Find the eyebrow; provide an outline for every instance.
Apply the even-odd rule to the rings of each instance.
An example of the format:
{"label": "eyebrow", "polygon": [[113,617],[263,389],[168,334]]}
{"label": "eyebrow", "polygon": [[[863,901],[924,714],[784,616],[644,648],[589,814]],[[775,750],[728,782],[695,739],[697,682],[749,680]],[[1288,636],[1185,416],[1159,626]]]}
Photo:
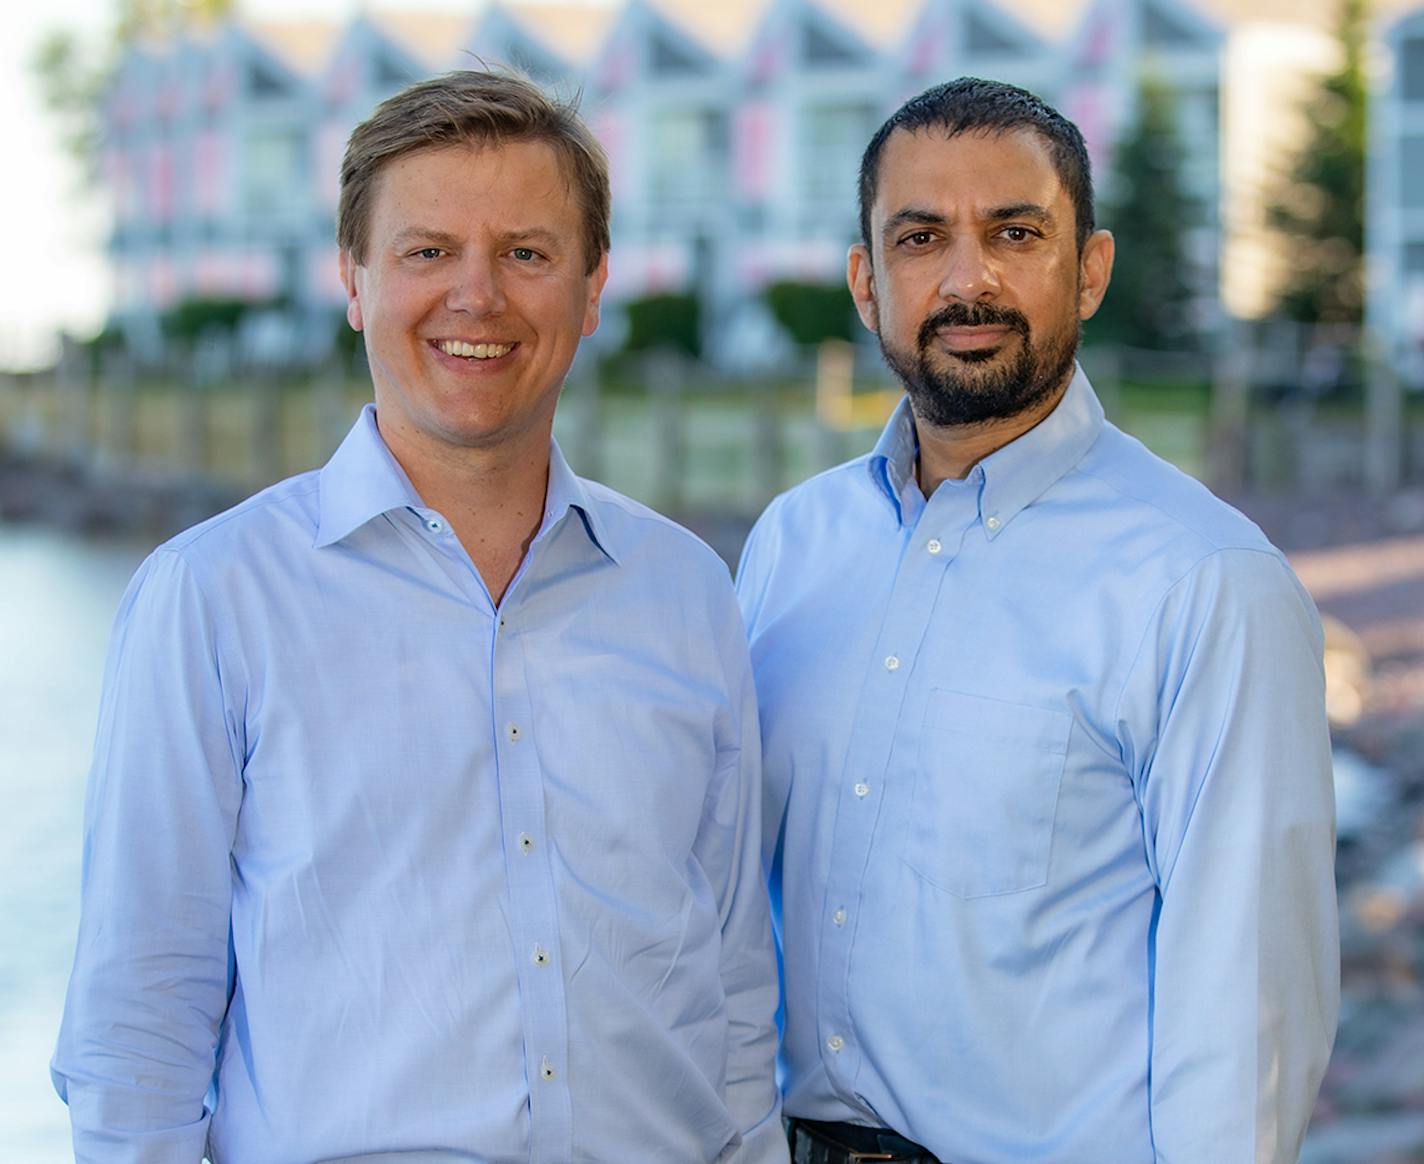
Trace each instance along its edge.
{"label": "eyebrow", "polygon": [[402,249],[415,243],[451,247],[458,241],[453,234],[435,229],[420,227],[408,227],[398,232],[391,244],[393,249]]}
{"label": "eyebrow", "polygon": [[1055,220],[1050,210],[1039,204],[1028,202],[1020,202],[992,208],[984,212],[981,216],[982,220],[995,222],[1018,218],[1032,219],[1042,225],[1051,225]]}
{"label": "eyebrow", "polygon": [[923,208],[910,206],[902,209],[887,219],[882,229],[882,234],[888,235],[907,225],[934,226],[945,224],[946,220],[942,214]]}
{"label": "eyebrow", "polygon": [[[1001,222],[1019,218],[1027,218],[1047,227],[1056,221],[1050,210],[1040,204],[1029,202],[1017,202],[987,209],[979,215],[980,221]],[[906,226],[938,226],[946,224],[947,220],[943,214],[923,207],[910,206],[902,209],[887,219],[882,229],[883,235],[888,235]]]}
{"label": "eyebrow", "polygon": [[[436,229],[416,226],[400,230],[391,242],[394,249],[402,249],[416,243],[439,246],[453,249],[462,241],[454,234]],[[505,232],[500,237],[501,242],[508,244],[535,243],[552,248],[562,243],[561,235],[540,226],[524,229]]]}

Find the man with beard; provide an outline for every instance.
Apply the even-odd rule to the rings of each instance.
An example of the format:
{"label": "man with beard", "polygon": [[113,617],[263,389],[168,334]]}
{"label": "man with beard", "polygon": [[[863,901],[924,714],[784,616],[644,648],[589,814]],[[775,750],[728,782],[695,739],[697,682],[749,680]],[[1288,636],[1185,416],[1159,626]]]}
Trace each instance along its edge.
{"label": "man with beard", "polygon": [[873,451],[776,499],[751,534],[737,582],[752,641],[765,755],[765,857],[771,866],[785,969],[784,1103],[797,1164],[873,1159],[988,1164],[1280,1163],[1295,1160],[1332,1041],[1339,997],[1332,794],[1318,615],[1284,560],[1251,523],[1110,424],[1074,357],[1080,330],[1108,289],[1114,240],[1094,227],[1089,161],[1078,129],[1032,95],[1002,84],[960,79],[913,98],[887,121],[866,149],[859,182],[863,241],[850,249],[848,278],[860,314],[908,392]]}

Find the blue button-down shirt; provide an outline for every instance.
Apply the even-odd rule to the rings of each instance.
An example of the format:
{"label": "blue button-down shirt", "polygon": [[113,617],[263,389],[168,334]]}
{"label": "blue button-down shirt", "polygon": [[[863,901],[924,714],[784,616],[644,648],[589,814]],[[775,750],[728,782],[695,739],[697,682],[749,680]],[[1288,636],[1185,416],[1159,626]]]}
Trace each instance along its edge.
{"label": "blue button-down shirt", "polygon": [[308,1164],[312,1161],[784,1161],[774,1080],[776,972],[760,861],[757,719],[743,630],[725,567],[704,545],[647,509],[572,474],[554,446],[543,523],[498,609],[444,517],[424,505],[383,443],[370,407],[325,469],[281,484],[165,544],[143,565],[122,602],[109,659],[86,812],[83,906],[77,957],[53,1074],[70,1107],[80,1161],[197,1164],[206,1143],[215,1164]]}
{"label": "blue button-down shirt", "polygon": [[1281,556],[1248,521],[1109,424],[1081,371],[1044,422],[925,498],[917,485],[914,419],[902,404],[873,452],[779,497],[753,531],[738,578],[762,708],[768,853],[774,856],[785,977],[785,1110],[794,1116],[892,1126],[954,1164],[1247,1164],[1294,1160],[1334,1035],[1338,985],[1332,790],[1317,613]]}

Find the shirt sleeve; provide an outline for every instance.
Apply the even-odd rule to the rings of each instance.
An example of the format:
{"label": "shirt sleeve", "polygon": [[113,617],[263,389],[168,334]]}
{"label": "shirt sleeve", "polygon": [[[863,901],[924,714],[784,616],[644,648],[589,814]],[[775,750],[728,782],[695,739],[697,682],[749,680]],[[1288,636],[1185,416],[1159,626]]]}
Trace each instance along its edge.
{"label": "shirt sleeve", "polygon": [[[772,547],[777,540],[775,523],[780,501],[775,499],[752,529],[743,547],[735,579],[736,594],[753,652],[776,552]],[[761,799],[762,845],[761,855],[764,868],[769,871],[777,867],[782,832],[789,795],[789,783],[763,779]]]}
{"label": "shirt sleeve", "polygon": [[1161,897],[1153,947],[1150,1088],[1153,1139],[1160,1164],[1285,1164],[1296,1160],[1332,1044],[1338,1010],[1339,954],[1335,887],[1333,778],[1324,697],[1321,630],[1312,602],[1283,561],[1266,551],[1231,549],[1211,554],[1170,590],[1145,638],[1123,701],[1123,724],[1149,724],[1145,731],[1124,730],[1128,762],[1141,800],[1148,852]]}
{"label": "shirt sleeve", "polygon": [[51,1077],[69,1108],[76,1161],[110,1164],[196,1164],[203,1156],[209,1114],[205,1109],[229,987],[230,858],[240,800],[241,764],[220,681],[212,620],[189,568],[178,554],[160,550],[143,565],[123,598],[110,647],[85,808],[81,919],[75,960]]}
{"label": "shirt sleeve", "polygon": [[729,714],[724,737],[719,740],[717,771],[710,789],[694,851],[718,898],[722,937],[720,964],[729,1028],[726,1085],[727,1104],[742,1133],[741,1147],[725,1158],[738,1164],[785,1164],[788,1155],[774,1070],[778,1036],[775,1021],[779,990],[766,884],[760,857],[760,743],[756,702],[743,625],[729,596],[719,632],[728,679]]}

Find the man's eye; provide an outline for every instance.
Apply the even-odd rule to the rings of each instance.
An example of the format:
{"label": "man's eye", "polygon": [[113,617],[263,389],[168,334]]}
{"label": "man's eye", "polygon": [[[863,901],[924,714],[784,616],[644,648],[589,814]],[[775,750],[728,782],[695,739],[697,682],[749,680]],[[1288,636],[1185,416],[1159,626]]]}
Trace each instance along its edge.
{"label": "man's eye", "polygon": [[926,246],[932,239],[932,234],[928,231],[918,231],[905,236],[901,241],[903,245],[914,247]]}
{"label": "man's eye", "polygon": [[511,251],[512,256],[517,260],[521,262],[528,262],[533,260],[538,257],[537,252],[530,248],[526,247],[516,247]]}
{"label": "man's eye", "polygon": [[424,247],[415,252],[416,256],[423,259],[435,259],[439,257],[444,253],[442,249],[437,247]]}
{"label": "man's eye", "polygon": [[1033,232],[1028,228],[1021,226],[1008,226],[1003,229],[1002,234],[1006,238],[1012,242],[1023,242],[1028,240],[1033,237]]}

